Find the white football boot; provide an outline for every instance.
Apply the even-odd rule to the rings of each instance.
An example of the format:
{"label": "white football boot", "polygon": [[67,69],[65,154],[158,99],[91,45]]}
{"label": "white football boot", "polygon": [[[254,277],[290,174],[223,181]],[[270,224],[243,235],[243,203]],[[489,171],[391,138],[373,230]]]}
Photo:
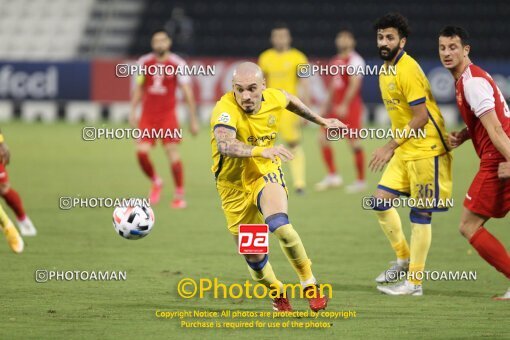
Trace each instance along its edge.
{"label": "white football boot", "polygon": [[396,296],[397,295],[402,295],[423,296],[423,290],[422,285],[417,285],[413,284],[406,280],[399,283],[393,285],[377,286],[377,289],[384,294]]}
{"label": "white football boot", "polygon": [[315,186],[316,191],[324,191],[331,188],[335,188],[340,187],[343,183],[343,179],[340,175],[334,174],[328,174],[322,181],[318,182]]}
{"label": "white football boot", "polygon": [[498,296],[494,297],[494,300],[498,300],[503,301],[503,300],[510,301],[510,287],[506,292],[506,293],[501,296]]}
{"label": "white football boot", "polygon": [[375,280],[378,283],[393,283],[398,281],[405,276],[408,271],[409,265],[409,260],[405,261],[401,261],[400,265],[397,261],[389,262],[393,265],[389,269],[382,272]]}
{"label": "white football boot", "polygon": [[34,236],[38,233],[34,225],[28,216],[27,216],[22,220],[17,220],[18,229],[19,229],[22,236]]}
{"label": "white football boot", "polygon": [[367,184],[365,180],[356,180],[356,181],[346,187],[346,192],[349,193],[358,193],[366,191],[367,187]]}

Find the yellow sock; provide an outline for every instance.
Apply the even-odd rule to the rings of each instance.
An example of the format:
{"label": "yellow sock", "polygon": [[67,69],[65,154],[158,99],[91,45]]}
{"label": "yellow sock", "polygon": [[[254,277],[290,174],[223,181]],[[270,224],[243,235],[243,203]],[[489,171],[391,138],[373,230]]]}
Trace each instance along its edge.
{"label": "yellow sock", "polygon": [[417,285],[421,284],[426,261],[431,242],[431,224],[423,224],[411,223],[412,227],[411,244],[410,260],[409,271],[409,281],[414,284]]}
{"label": "yellow sock", "polygon": [[11,228],[9,227],[14,227],[14,226],[8,216],[5,212],[1,206],[0,207],[0,229],[5,232],[5,230]]}
{"label": "yellow sock", "polygon": [[312,272],[311,267],[312,262],[308,257],[298,233],[296,232],[291,224],[287,224],[280,227],[274,231],[275,236],[277,236],[279,240],[281,248],[292,266],[298,275],[302,285],[305,286],[311,285],[316,283],[315,279]]}
{"label": "yellow sock", "polygon": [[290,150],[294,156],[293,160],[289,162],[291,172],[294,185],[295,188],[303,188],[306,186],[305,167],[306,167],[305,162],[305,155],[302,147],[299,145],[294,147]]}
{"label": "yellow sock", "polygon": [[284,288],[282,282],[277,279],[271,265],[268,261],[260,271],[255,271],[248,265],[248,269],[254,281],[258,283],[262,284],[271,289],[274,289],[277,285],[280,289]]}
{"label": "yellow sock", "polygon": [[398,259],[406,260],[409,259],[410,254],[409,247],[402,229],[402,226],[399,214],[395,208],[391,208],[384,211],[376,211],[380,226],[390,242],[392,247],[394,250]]}

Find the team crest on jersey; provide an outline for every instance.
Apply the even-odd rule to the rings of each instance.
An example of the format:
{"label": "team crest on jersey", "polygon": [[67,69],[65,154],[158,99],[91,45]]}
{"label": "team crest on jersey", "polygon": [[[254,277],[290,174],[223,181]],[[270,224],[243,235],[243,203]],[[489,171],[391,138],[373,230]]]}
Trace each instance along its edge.
{"label": "team crest on jersey", "polygon": [[389,83],[388,88],[389,91],[393,91],[397,88],[396,87],[395,83],[391,82],[393,83]]}
{"label": "team crest on jersey", "polygon": [[226,112],[222,112],[224,113],[221,113],[218,119],[218,122],[224,123],[228,123],[229,122],[231,118],[229,114]]}
{"label": "team crest on jersey", "polygon": [[268,127],[271,127],[275,125],[276,123],[276,117],[273,115],[269,115],[267,126],[268,124]]}

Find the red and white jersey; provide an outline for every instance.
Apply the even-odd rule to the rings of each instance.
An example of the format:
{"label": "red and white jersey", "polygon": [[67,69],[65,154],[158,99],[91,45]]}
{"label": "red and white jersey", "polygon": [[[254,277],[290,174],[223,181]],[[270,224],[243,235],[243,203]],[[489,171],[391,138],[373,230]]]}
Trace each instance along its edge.
{"label": "red and white jersey", "polygon": [[[178,66],[182,67],[186,66],[186,62],[180,57],[174,53],[170,53],[167,59],[163,61],[158,61],[155,53],[150,53],[143,56],[138,60],[138,64],[141,70],[144,70],[144,75],[138,77],[137,82],[142,82],[143,86],[142,111],[142,117],[147,115],[157,119],[160,116],[175,112],[176,100],[176,89],[178,84],[190,83],[191,79],[186,75],[181,75],[176,72]],[[155,70],[162,70],[157,72],[152,72]]]}
{"label": "red and white jersey", "polygon": [[502,125],[504,131],[510,136],[510,112],[508,106],[502,93],[490,75],[482,69],[474,64],[470,64],[462,74],[456,83],[456,98],[459,109],[464,121],[467,126],[475,149],[478,155],[481,160],[491,160],[504,161],[504,157],[498,151],[490,139],[487,131],[482,124],[479,118],[490,111],[495,110],[498,119]]}
{"label": "red and white jersey", "polygon": [[[361,68],[365,69],[365,61],[359,54],[354,51],[344,58],[341,58],[337,55],[330,60],[330,65],[344,66],[343,71],[336,75],[331,79],[331,85],[333,88],[332,106],[334,107],[342,103],[352,76],[352,70],[358,70]],[[350,103],[349,111],[358,110],[362,110],[361,86]],[[349,68],[349,72],[347,72],[346,65],[351,65],[355,68]],[[364,74],[360,74],[361,77]]]}

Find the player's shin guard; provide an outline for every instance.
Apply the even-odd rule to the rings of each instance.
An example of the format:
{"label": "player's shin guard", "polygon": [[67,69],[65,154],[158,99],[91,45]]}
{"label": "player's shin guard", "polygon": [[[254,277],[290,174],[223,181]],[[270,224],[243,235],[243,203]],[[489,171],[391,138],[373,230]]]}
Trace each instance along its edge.
{"label": "player's shin guard", "polygon": [[137,152],[137,156],[139,164],[142,170],[152,181],[156,180],[156,176],[157,177],[152,164],[150,160],[147,152]]}
{"label": "player's shin guard", "polygon": [[282,290],[283,286],[282,282],[277,279],[271,265],[268,260],[268,256],[267,253],[262,261],[258,262],[250,262],[247,260],[248,265],[248,269],[251,275],[252,279],[258,283],[262,284],[271,289],[277,288]]}
{"label": "player's shin guard", "polygon": [[281,248],[300,279],[300,282],[303,287],[316,284],[316,282],[311,269],[312,262],[308,257],[303,244],[298,234],[290,223],[287,215],[283,213],[279,213],[270,216],[266,218],[266,222],[269,226],[270,231],[278,238]]}
{"label": "player's shin guard", "polygon": [[411,211],[410,216],[412,228],[409,271],[409,281],[416,285],[420,285],[422,282],[425,265],[431,242],[431,216],[424,215],[412,210]]}
{"label": "player's shin guard", "polygon": [[403,232],[400,217],[396,209],[392,207],[389,208],[385,207],[374,207],[380,225],[382,229],[389,241],[399,260],[405,260],[409,259],[410,253],[409,246]]}
{"label": "player's shin guard", "polygon": [[305,155],[302,147],[299,145],[294,147],[290,150],[294,156],[293,160],[289,162],[290,167],[292,175],[294,186],[297,189],[302,189],[306,186],[305,173]]}
{"label": "player's shin guard", "polygon": [[475,248],[481,257],[503,274],[510,279],[510,253],[505,248],[501,242],[482,226],[473,234],[473,235],[469,241],[471,245]]}

